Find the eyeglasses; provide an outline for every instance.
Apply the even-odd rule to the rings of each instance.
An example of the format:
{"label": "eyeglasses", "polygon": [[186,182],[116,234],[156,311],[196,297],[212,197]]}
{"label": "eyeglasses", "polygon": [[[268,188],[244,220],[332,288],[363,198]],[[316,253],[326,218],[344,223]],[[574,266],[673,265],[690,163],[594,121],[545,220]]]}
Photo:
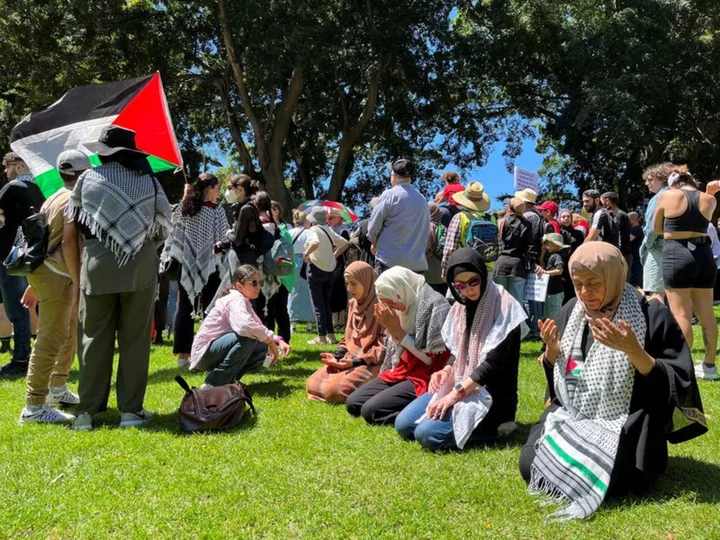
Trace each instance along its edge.
{"label": "eyeglasses", "polygon": [[264,280],[258,280],[254,279],[250,281],[246,281],[243,283],[249,284],[253,287],[258,287],[258,286],[262,287],[264,284]]}
{"label": "eyeglasses", "polygon": [[457,291],[461,292],[467,288],[476,287],[480,285],[481,281],[480,277],[476,277],[467,282],[453,282],[453,286]]}

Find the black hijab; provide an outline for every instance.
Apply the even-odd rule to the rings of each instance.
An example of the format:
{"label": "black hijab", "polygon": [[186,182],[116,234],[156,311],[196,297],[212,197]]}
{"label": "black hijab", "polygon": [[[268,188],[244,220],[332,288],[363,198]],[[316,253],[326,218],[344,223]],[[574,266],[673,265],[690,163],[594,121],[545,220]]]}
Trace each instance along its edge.
{"label": "black hijab", "polygon": [[[455,251],[450,257],[446,276],[446,280],[449,286],[451,292],[456,301],[466,306],[466,315],[469,329],[474,319],[476,309],[479,302],[486,290],[488,278],[488,270],[485,262],[478,252],[471,248],[466,247]],[[453,285],[455,275],[463,272],[472,272],[478,274],[480,277],[481,294],[476,301],[469,301],[456,291]]]}

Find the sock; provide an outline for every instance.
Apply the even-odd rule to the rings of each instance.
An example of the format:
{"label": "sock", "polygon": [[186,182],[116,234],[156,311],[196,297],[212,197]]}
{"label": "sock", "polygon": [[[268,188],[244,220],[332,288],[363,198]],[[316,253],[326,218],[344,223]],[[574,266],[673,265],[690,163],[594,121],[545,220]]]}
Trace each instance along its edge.
{"label": "sock", "polygon": [[34,405],[26,404],[26,406],[25,407],[28,412],[33,413],[38,412],[42,409],[42,405]]}
{"label": "sock", "polygon": [[65,385],[57,386],[50,386],[50,391],[54,394],[60,394],[64,393],[67,389],[67,384],[63,384]]}

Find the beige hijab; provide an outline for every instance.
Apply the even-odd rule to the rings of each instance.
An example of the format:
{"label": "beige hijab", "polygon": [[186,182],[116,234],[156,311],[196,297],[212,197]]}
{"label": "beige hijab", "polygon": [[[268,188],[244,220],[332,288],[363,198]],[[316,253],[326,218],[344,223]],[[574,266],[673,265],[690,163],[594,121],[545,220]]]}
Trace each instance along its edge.
{"label": "beige hijab", "polygon": [[593,276],[601,278],[605,284],[605,293],[601,308],[594,311],[589,309],[582,301],[578,292],[578,301],[582,304],[588,318],[591,319],[607,317],[608,319],[613,316],[622,299],[627,269],[627,264],[619,249],[613,245],[603,242],[591,242],[580,245],[569,260],[570,277],[587,278]]}
{"label": "beige hijab", "polygon": [[385,330],[374,317],[374,307],[377,302],[377,297],[375,289],[375,282],[378,276],[374,269],[366,263],[358,261],[350,264],[345,270],[344,275],[358,281],[364,289],[364,296],[359,301],[354,298],[350,298],[345,337],[345,344],[351,356],[363,357],[376,345],[381,342]]}

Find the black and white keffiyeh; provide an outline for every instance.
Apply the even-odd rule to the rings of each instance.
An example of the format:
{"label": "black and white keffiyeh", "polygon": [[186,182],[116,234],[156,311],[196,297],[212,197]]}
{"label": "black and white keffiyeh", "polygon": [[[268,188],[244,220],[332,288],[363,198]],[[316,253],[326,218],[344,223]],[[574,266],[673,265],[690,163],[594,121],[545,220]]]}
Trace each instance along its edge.
{"label": "black and white keffiyeh", "polygon": [[166,241],[161,260],[165,262],[172,258],[178,261],[182,269],[180,282],[190,299],[195,299],[200,294],[207,283],[211,274],[217,270],[213,246],[217,243],[225,239],[229,226],[224,209],[219,206],[203,205],[198,213],[192,216],[182,216],[181,205],[178,205],[173,213],[172,220],[173,227],[169,237]]}
{"label": "black and white keffiyeh", "polygon": [[153,176],[134,170],[113,162],[88,170],[80,176],[68,203],[67,214],[86,227],[113,252],[120,266],[125,264],[138,253],[147,240],[152,240],[164,237],[171,227],[170,220],[171,210],[166,196],[158,181]]}
{"label": "black and white keffiyeh", "polygon": [[[605,346],[596,341],[591,345],[587,358],[583,358],[582,337],[587,321],[583,306],[578,302],[571,313],[561,341],[561,351],[554,367],[554,388],[562,407],[548,415],[541,436],[536,445],[536,454],[531,470],[530,493],[545,494],[566,504],[550,516],[557,521],[586,517],[595,512],[606,496],[616,457],[621,431],[627,420],[634,383],[635,369],[625,353]],[[644,347],[647,325],[637,293],[630,285],[625,284],[622,300],[612,319],[615,323],[621,318],[633,329],[641,346]]]}

